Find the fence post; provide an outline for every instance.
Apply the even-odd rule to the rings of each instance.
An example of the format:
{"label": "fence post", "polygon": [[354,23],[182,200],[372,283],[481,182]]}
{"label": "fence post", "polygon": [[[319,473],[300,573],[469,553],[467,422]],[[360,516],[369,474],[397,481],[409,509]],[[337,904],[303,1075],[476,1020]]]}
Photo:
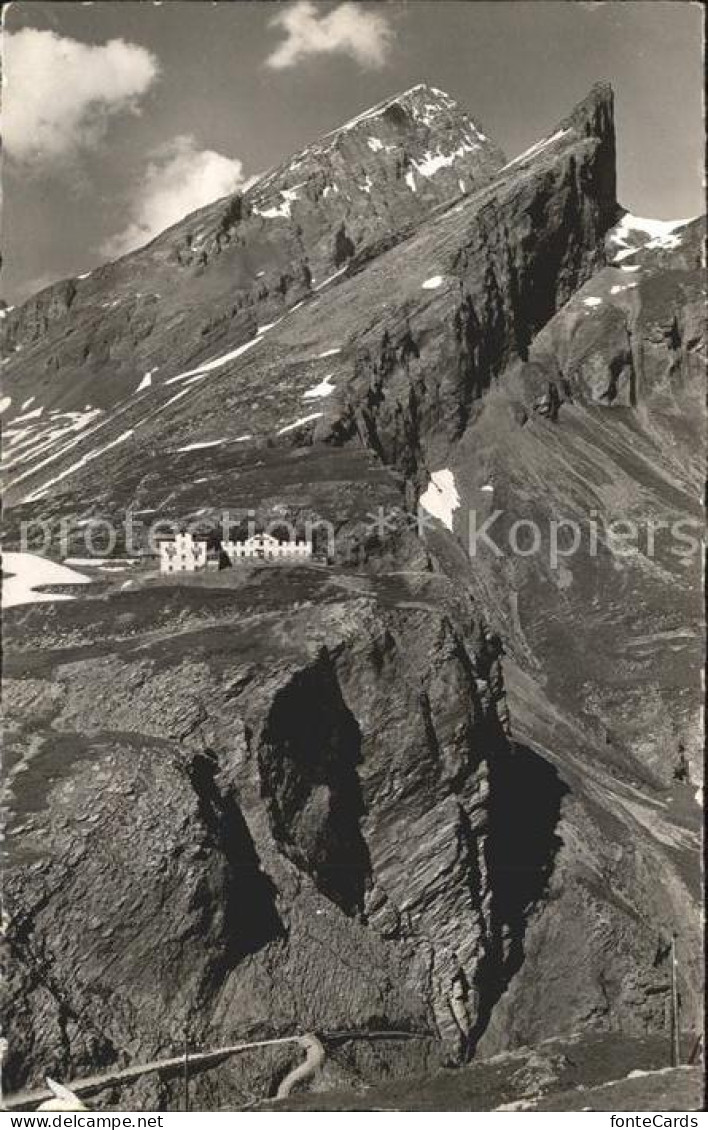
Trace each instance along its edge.
{"label": "fence post", "polygon": [[185,1026],[184,1043],[184,1057],[183,1072],[184,1094],[184,1110],[189,1112],[189,1047],[188,1042],[189,1030],[188,1025]]}

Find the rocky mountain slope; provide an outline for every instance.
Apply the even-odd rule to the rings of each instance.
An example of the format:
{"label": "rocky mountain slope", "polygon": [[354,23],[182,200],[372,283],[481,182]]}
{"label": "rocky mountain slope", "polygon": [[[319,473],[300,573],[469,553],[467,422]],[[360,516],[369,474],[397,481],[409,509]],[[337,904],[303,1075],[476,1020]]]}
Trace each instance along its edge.
{"label": "rocky mountain slope", "polygon": [[[82,409],[87,398],[103,409],[133,391],[145,371],[159,371],[164,378],[182,362],[185,367],[209,356],[220,343],[244,342],[299,301],[314,296],[345,271],[404,239],[434,210],[488,183],[504,163],[504,155],[449,96],[433,88],[418,87],[360,116],[261,178],[246,193],[223,199],[191,215],[144,248],[84,276],[57,283],[5,316],[5,348],[12,360],[6,375],[8,388],[23,389],[25,382],[14,378],[30,365],[34,374],[27,387],[47,409]],[[74,372],[70,389],[60,375],[66,365]]]}
{"label": "rocky mountain slope", "polygon": [[[21,522],[43,520],[78,558],[89,519],[185,520],[212,532],[225,508],[237,519],[329,522],[333,538],[330,568],[248,569],[174,583],[114,561],[95,562],[77,599],[7,610],[7,933],[11,990],[8,1003],[10,1088],[173,1053],[189,1028],[198,1045],[307,1029],[333,1035],[346,1050],[335,1083],[405,1074],[583,1030],[663,1033],[668,1022],[669,935],[678,930],[684,1029],[699,1023],[702,973],[699,918],[700,576],[697,557],[658,533],[648,553],[646,516],[689,534],[700,517],[703,224],[651,227],[616,204],[612,92],[599,86],[548,137],[509,163],[473,120],[442,91],[420,86],[365,113],[235,196],[199,211],[125,259],[52,287],[3,317],[7,540],[16,545]],[[249,1058],[202,1079],[200,1095],[214,1107],[269,1093],[285,1068],[278,1055]],[[509,552],[513,522],[532,518],[545,533],[552,518],[576,519],[583,535],[573,556]],[[642,553],[621,553],[605,528],[614,517],[641,523]],[[493,546],[472,550],[473,530],[496,512]],[[444,523],[415,519],[432,500]],[[139,1101],[169,1102],[169,1089],[156,1087]],[[395,1030],[412,1038],[367,1039],[362,1034]],[[592,518],[600,526],[594,549],[586,528]]]}

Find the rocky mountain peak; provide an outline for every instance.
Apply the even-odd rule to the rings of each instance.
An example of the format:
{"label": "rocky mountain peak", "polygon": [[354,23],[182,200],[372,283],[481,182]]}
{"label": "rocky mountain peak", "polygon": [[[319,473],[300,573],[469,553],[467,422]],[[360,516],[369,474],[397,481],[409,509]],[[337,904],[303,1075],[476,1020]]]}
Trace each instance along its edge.
{"label": "rocky mountain peak", "polygon": [[[407,90],[394,95],[367,109],[349,121],[324,136],[320,143],[338,143],[351,134],[374,134],[374,139],[391,144],[408,142],[414,146],[437,140],[441,145],[446,142],[456,143],[461,151],[457,156],[476,151],[480,163],[503,162],[504,158],[501,151],[463,107],[450,95],[436,87],[421,83]],[[381,150],[375,145],[374,152]]]}
{"label": "rocky mountain peak", "polygon": [[[422,83],[365,111],[268,172],[248,190],[203,208],[128,257],[52,287],[3,315],[6,538],[14,601],[5,619],[7,736],[12,755],[6,888],[12,1001],[4,1082],[14,1091],[52,1074],[69,1079],[130,1058],[151,1063],[198,1006],[202,1047],[302,1030],[358,1037],[373,1025],[416,1037],[376,1052],[382,1071],[419,1075],[429,1056],[483,1055],[585,1030],[665,1034],[670,932],[680,930],[684,1027],[700,1018],[700,921],[692,892],[699,839],[700,704],[697,573],[659,535],[657,559],[612,550],[607,519],[656,517],[656,534],[700,513],[704,341],[704,224],[646,220],[617,205],[612,90],[599,85],[549,134],[509,161],[450,95]],[[122,526],[170,522],[214,538],[224,515],[333,531],[328,563],[248,566],[241,571],[166,578],[134,555]],[[61,583],[54,562],[13,551],[28,519],[30,538],[67,524]],[[549,519],[583,529],[578,549],[548,556]],[[272,1084],[242,1068],[238,1106]],[[538,554],[511,537],[531,521],[543,536]],[[98,520],[119,533],[104,559]],[[494,539],[473,553],[473,521]],[[380,1069],[362,1054],[357,1082]],[[587,516],[600,531],[598,554],[591,550]]]}

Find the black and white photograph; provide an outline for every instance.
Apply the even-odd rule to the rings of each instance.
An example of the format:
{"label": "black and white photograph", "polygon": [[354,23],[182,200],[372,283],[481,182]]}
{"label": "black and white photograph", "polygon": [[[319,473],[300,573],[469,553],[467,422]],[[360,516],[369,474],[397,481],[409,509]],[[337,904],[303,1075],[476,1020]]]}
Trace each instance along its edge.
{"label": "black and white photograph", "polygon": [[587,1115],[605,1129],[704,1126],[704,804],[706,297],[704,5],[686,0],[18,0],[2,5],[0,400],[2,432],[2,703],[0,989],[0,1121],[8,1127],[177,1128],[186,1117],[430,1112],[485,1128],[492,1114]]}

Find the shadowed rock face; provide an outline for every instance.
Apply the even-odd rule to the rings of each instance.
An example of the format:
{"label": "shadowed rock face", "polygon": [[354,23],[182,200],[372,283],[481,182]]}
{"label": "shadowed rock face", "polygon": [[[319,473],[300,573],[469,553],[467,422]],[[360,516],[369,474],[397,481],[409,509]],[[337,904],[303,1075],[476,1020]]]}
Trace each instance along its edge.
{"label": "shadowed rock face", "polygon": [[[23,519],[122,518],[127,508],[213,530],[218,514],[330,522],[337,535],[333,569],[249,569],[180,583],[96,571],[76,602],[19,607],[7,613],[6,703],[10,720],[8,895],[12,957],[8,1083],[18,1087],[50,1071],[66,1078],[118,1059],[147,1059],[181,1046],[187,1021],[201,1045],[302,1030],[404,1029],[417,1039],[364,1050],[351,1041],[332,1081],[416,1071],[585,1028],[663,1032],[668,991],[666,938],[680,930],[683,1019],[690,1028],[700,1001],[701,965],[697,894],[699,712],[696,566],[660,543],[658,557],[621,558],[608,544],[561,558],[467,553],[472,525],[500,510],[493,533],[504,547],[516,519],[623,517],[693,518],[699,489],[701,321],[700,223],[655,246],[635,231],[616,203],[612,92],[599,86],[544,140],[510,163],[450,97],[418,86],[317,142],[238,196],[202,209],[127,258],[51,288],[5,316],[9,541]],[[284,1065],[272,1060],[239,1064],[198,1085],[211,1105],[243,1102],[272,1088]],[[451,527],[412,528],[418,498],[441,467],[456,485]],[[556,417],[535,410],[554,385]]]}

